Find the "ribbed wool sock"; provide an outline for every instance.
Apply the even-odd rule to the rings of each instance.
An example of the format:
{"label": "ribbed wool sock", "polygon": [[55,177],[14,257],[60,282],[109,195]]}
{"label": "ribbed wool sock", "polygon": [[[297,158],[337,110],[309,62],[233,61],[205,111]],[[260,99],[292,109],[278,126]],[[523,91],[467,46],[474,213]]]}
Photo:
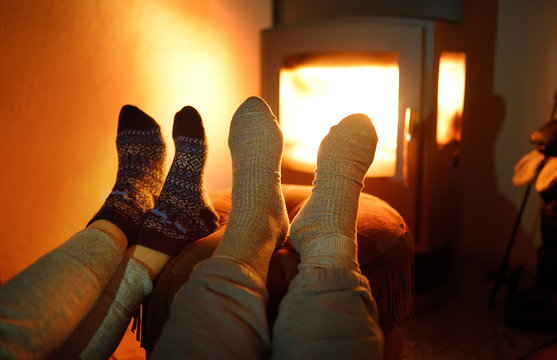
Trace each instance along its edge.
{"label": "ribbed wool sock", "polygon": [[88,224],[100,219],[108,220],[120,228],[126,236],[129,242],[132,242],[141,225],[145,213],[154,206],[155,201],[161,190],[164,179],[164,164],[166,156],[166,149],[159,126],[153,119],[136,107],[126,104],[120,111],[116,144],[118,156],[118,168],[116,182],[110,194],[101,208]]}
{"label": "ribbed wool sock", "polygon": [[204,185],[204,171],[207,155],[207,143],[201,117],[193,107],[187,106],[176,114],[173,127],[173,135],[176,151],[173,162],[160,195],[153,209],[148,212],[136,239],[137,244],[174,256],[178,253],[188,244],[213,232],[218,225],[218,216],[212,207],[206,193]]}
{"label": "ribbed wool sock", "polygon": [[300,270],[306,267],[316,267],[333,268],[338,267],[359,270],[357,259],[356,224],[360,192],[363,187],[363,179],[374,157],[377,140],[376,131],[369,118],[362,114],[355,114],[347,117],[331,129],[328,135],[322,140],[318,154],[316,172],[311,196],[292,222],[290,237],[292,245],[301,256]]}
{"label": "ribbed wool sock", "polygon": [[280,168],[283,146],[282,134],[275,117],[266,103],[261,98],[251,97],[246,100],[235,113],[230,126],[229,143],[233,167],[232,201],[226,229],[222,240],[213,257],[232,259],[248,265],[266,281],[270,258],[275,248],[282,243],[287,232],[289,223],[280,182]]}

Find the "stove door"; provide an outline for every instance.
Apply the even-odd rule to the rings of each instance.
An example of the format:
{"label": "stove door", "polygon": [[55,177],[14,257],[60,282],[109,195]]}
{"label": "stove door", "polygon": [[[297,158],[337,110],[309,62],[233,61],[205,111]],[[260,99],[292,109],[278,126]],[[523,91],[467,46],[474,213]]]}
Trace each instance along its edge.
{"label": "stove door", "polygon": [[283,27],[276,27],[262,32],[262,95],[269,103],[281,123],[285,139],[285,152],[283,161],[282,178],[284,183],[311,184],[317,147],[329,128],[351,113],[362,112],[370,116],[377,130],[379,139],[375,160],[366,177],[364,191],[379,197],[389,203],[401,213],[413,233],[416,229],[416,215],[419,180],[419,140],[413,130],[421,111],[424,46],[424,28],[421,24],[390,20],[352,19]]}

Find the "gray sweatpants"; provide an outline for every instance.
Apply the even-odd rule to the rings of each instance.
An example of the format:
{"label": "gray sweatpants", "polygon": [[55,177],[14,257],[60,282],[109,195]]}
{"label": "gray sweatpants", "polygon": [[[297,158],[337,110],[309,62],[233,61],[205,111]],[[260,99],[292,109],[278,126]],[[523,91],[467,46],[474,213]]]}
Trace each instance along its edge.
{"label": "gray sweatpants", "polygon": [[226,259],[212,258],[201,263],[196,267],[189,280],[175,295],[167,322],[152,355],[152,359],[264,359],[268,358],[285,359],[380,359],[382,355],[383,337],[377,322],[377,309],[366,278],[359,273],[343,269],[307,268],[301,271],[290,284],[288,293],[283,300],[271,336],[266,318],[265,306],[268,296],[264,281],[245,264]]}
{"label": "gray sweatpants", "polygon": [[42,257],[22,272],[0,287],[0,359],[27,359],[46,358],[64,342],[81,321],[89,312],[120,262],[123,254],[117,244],[107,234],[95,229],[86,229],[79,232],[60,246]]}

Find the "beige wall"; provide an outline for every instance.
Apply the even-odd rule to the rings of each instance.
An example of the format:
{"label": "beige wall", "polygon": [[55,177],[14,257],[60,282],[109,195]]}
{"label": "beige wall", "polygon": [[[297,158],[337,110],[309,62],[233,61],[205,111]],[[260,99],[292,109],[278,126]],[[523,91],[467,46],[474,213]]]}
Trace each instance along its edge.
{"label": "beige wall", "polygon": [[[555,16],[557,9],[557,1],[537,0],[524,1],[518,0],[499,0],[495,68],[494,91],[503,98],[505,106],[505,121],[496,142],[496,163],[497,183],[500,190],[513,204],[518,211],[525,189],[514,187],[511,182],[514,166],[519,159],[534,148],[529,141],[529,135],[549,120],[554,101],[554,96],[557,89],[557,24]],[[521,226],[523,237],[512,254],[515,262],[526,261],[523,249],[530,246],[537,247],[540,241],[539,222],[541,200],[536,191],[531,192]],[[501,229],[504,235],[510,234],[510,225],[505,229]],[[530,263],[531,268],[535,266],[535,261]]]}
{"label": "beige wall", "polygon": [[[472,39],[473,43],[482,43],[493,36],[493,49],[474,54],[471,65],[485,69],[481,73],[477,72],[469,79],[477,84],[490,85],[480,93],[468,94],[466,99],[471,101],[473,116],[467,118],[469,124],[464,124],[462,163],[463,168],[462,241],[459,251],[491,263],[495,269],[504,253],[516,220],[525,189],[512,186],[513,167],[522,156],[534,148],[529,142],[529,134],[549,120],[554,94],[557,89],[557,27],[554,16],[557,12],[557,2],[542,0],[523,1],[519,0],[497,0],[493,9],[485,6],[493,1],[467,0],[467,4],[476,3],[466,7],[477,20],[481,21],[489,11],[494,11],[493,22],[486,21]],[[537,193],[532,191],[516,239],[511,258],[512,265],[526,264],[529,271],[534,272],[536,265],[536,251],[540,241],[539,219],[541,202]],[[475,71],[471,68],[470,75]]]}
{"label": "beige wall", "polygon": [[119,108],[126,103],[137,105],[160,122],[170,147],[168,165],[173,154],[171,131],[173,115],[184,105],[194,105],[204,117],[210,146],[207,180],[209,190],[229,186],[231,181],[227,139],[229,121],[236,107],[248,96],[259,93],[259,30],[269,26],[271,21],[270,0],[181,0],[141,1],[85,0],[77,1],[19,0],[0,2],[0,127],[0,200],[0,281],[4,281],[83,227],[101,204],[113,185],[117,164],[114,142]]}
{"label": "beige wall", "polygon": [[[529,134],[548,120],[553,103],[553,96],[557,88],[557,28],[554,18],[557,8],[557,2],[541,0],[524,1],[518,0],[465,0],[463,4],[463,22],[458,25],[443,23],[438,25],[441,38],[447,30],[458,40],[453,45],[466,52],[466,85],[465,106],[462,122],[462,139],[459,169],[461,176],[461,219],[460,238],[456,248],[457,254],[476,258],[495,271],[505,251],[518,213],[524,189],[512,186],[513,167],[519,159],[533,148],[529,141]],[[539,196],[534,191],[530,196],[526,212],[517,235],[512,255],[512,265],[525,264],[531,272],[536,271],[536,251],[539,244]],[[443,45],[451,49],[452,36]],[[443,222],[450,219],[437,218],[432,221]],[[445,216],[456,216],[450,212]]]}

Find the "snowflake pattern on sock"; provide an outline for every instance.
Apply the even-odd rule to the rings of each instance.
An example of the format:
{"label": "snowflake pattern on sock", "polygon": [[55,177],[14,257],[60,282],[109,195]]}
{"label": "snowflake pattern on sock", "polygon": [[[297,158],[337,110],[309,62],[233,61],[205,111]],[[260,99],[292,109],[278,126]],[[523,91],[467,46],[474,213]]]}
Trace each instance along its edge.
{"label": "snowflake pattern on sock", "polygon": [[116,184],[104,204],[122,212],[133,224],[138,230],[141,225],[144,214],[154,206],[157,197],[161,190],[164,179],[164,167],[165,153],[161,135],[158,128],[150,131],[124,130],[117,136],[118,160],[120,164]]}
{"label": "snowflake pattern on sock", "polygon": [[174,161],[156,206],[145,219],[144,227],[155,229],[166,237],[184,242],[201,237],[212,230],[200,215],[201,211],[206,205],[206,199],[203,195],[204,191],[201,187],[201,177],[204,165],[203,160],[206,156],[204,140],[184,137],[180,137],[175,140],[176,148],[180,149],[176,154]]}
{"label": "snowflake pattern on sock", "polygon": [[[174,159],[160,195],[153,209],[148,212],[138,236],[138,244],[172,255],[176,254],[184,247],[193,241],[206,236],[215,230],[218,225],[218,217],[211,205],[204,188],[204,169],[207,156],[207,145],[205,137],[199,138],[178,135],[174,137],[176,151]],[[202,126],[199,119],[199,126]]]}
{"label": "snowflake pattern on sock", "polygon": [[[118,169],[115,185],[101,208],[88,224],[100,219],[109,220],[120,228],[127,237],[129,242],[133,242],[134,238],[142,224],[145,213],[153,207],[162,187],[164,180],[164,164],[166,157],[166,149],[159,126],[145,114],[142,114],[143,125],[147,124],[152,128],[147,130],[123,129],[119,128],[116,141],[118,157]],[[135,107],[136,114],[141,111]],[[122,113],[129,111],[123,108]]]}

